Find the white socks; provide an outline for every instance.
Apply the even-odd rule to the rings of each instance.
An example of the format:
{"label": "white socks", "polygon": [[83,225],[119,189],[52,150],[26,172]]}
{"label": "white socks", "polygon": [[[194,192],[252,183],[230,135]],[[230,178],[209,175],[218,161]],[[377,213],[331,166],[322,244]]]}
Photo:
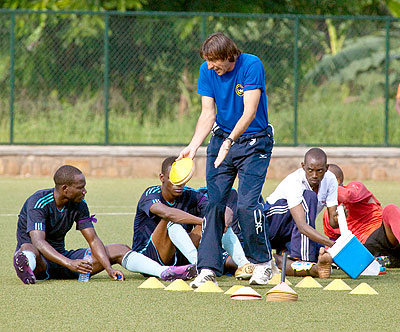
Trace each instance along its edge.
{"label": "white socks", "polygon": [[161,273],[169,267],[167,266],[163,266],[144,255],[140,253],[131,250],[123,257],[121,265],[128,270],[132,272],[137,272],[155,276],[160,277]]}
{"label": "white socks", "polygon": [[234,232],[233,231],[231,227],[229,227],[227,231],[223,234],[222,239],[222,246],[228,253],[231,257],[235,264],[239,267],[241,267],[249,262],[245,255],[244,251],[238,238]]}
{"label": "white socks", "polygon": [[30,267],[32,271],[34,271],[36,267],[36,258],[35,254],[32,251],[24,250],[21,252],[26,256],[28,260],[29,266]]}
{"label": "white socks", "polygon": [[197,264],[197,250],[191,239],[189,235],[183,227],[179,224],[168,222],[167,228],[169,237],[176,248],[178,248],[191,264]]}

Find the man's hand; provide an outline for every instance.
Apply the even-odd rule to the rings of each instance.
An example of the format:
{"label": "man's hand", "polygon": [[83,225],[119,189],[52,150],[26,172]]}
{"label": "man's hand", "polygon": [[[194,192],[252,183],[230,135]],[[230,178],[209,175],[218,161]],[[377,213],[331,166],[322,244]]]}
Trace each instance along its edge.
{"label": "man's hand", "polygon": [[229,140],[225,140],[222,144],[219,151],[218,155],[214,163],[214,167],[217,168],[218,168],[225,158],[228,153],[230,149],[232,144],[231,143]]}
{"label": "man's hand", "polygon": [[89,260],[83,259],[74,259],[76,260],[71,260],[69,266],[68,264],[68,268],[72,271],[85,274],[87,273],[91,273],[93,268],[93,264]]}
{"label": "man's hand", "polygon": [[108,275],[115,280],[122,281],[126,280],[125,279],[124,274],[119,270],[113,269],[109,269],[111,270],[107,271]]}
{"label": "man's hand", "polygon": [[189,145],[181,151],[177,159],[176,159],[177,161],[183,158],[188,157],[192,159],[195,157],[197,150]]}

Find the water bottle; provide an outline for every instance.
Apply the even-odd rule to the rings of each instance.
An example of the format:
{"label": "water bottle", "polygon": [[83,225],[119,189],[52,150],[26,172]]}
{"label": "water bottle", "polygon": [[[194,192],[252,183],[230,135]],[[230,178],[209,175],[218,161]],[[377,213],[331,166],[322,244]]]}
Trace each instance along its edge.
{"label": "water bottle", "polygon": [[[88,282],[90,278],[90,273],[80,273],[78,279],[79,282]],[[88,248],[84,257],[84,259],[89,261],[92,262],[91,251],[90,247],[89,250]]]}

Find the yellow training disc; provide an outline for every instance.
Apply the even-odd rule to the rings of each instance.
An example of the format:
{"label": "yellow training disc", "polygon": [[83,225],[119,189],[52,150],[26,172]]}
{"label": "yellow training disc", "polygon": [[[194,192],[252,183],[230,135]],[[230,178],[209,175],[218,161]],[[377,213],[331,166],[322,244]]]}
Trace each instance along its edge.
{"label": "yellow training disc", "polygon": [[190,158],[186,157],[177,161],[172,164],[169,177],[172,183],[176,185],[181,185],[189,181],[191,178],[193,174],[193,160]]}

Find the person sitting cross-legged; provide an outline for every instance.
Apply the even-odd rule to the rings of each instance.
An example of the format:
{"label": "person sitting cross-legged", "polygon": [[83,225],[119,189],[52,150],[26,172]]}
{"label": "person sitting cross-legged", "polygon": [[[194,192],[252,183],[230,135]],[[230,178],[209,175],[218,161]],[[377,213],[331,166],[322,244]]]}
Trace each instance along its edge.
{"label": "person sitting cross-legged", "polygon": [[[113,269],[112,265],[117,263],[122,265],[132,272],[139,272],[152,274],[166,280],[173,280],[177,278],[187,279],[193,277],[195,270],[194,266],[178,267],[163,266],[138,253],[132,255],[132,251],[127,245],[115,243],[105,246],[96,233],[93,224],[96,219],[89,214],[89,210],[84,198],[87,192],[85,177],[81,171],[72,165],[64,165],[57,170],[54,175],[55,187],[38,191],[29,197],[23,206],[19,215],[17,227],[17,244],[13,259],[13,263],[18,277],[26,284],[34,284],[37,280],[54,279],[77,279],[80,273],[88,273],[94,275],[106,269],[109,276],[115,280],[124,280],[124,274],[119,270]],[[65,236],[75,223],[76,229],[80,231],[88,243],[92,252],[92,262],[83,258],[89,248],[82,248],[69,251],[65,249]],[[139,261],[141,262],[141,266],[134,265]]]}

